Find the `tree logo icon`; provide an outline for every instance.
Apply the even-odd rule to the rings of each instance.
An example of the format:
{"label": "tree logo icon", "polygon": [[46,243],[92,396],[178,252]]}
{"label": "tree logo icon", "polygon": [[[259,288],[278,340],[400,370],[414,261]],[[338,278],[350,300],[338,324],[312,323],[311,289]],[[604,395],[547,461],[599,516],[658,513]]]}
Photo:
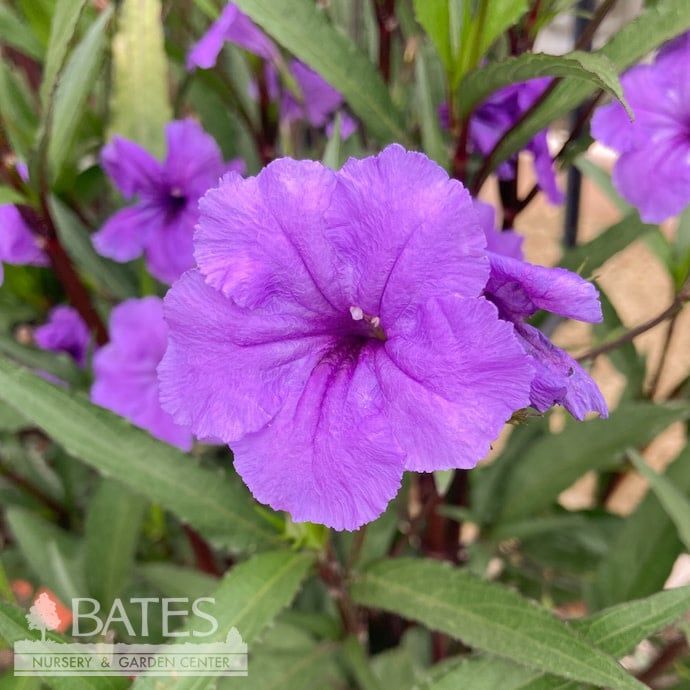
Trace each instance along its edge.
{"label": "tree logo icon", "polygon": [[56,604],[45,591],[37,597],[34,603],[30,608],[29,613],[25,616],[28,624],[29,630],[41,630],[41,641],[45,642],[46,631],[58,629],[61,621],[57,613]]}

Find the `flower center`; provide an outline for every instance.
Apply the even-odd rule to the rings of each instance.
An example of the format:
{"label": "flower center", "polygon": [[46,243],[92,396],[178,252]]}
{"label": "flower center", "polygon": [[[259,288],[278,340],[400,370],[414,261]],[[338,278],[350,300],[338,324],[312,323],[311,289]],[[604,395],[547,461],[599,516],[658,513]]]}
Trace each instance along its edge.
{"label": "flower center", "polygon": [[177,187],[171,187],[168,194],[168,202],[170,206],[172,211],[177,211],[181,210],[185,206],[187,202],[187,198],[184,192],[181,188]]}
{"label": "flower center", "polygon": [[386,333],[381,325],[380,317],[367,314],[358,306],[351,306],[349,310],[352,318],[356,322],[360,322],[365,325],[370,335],[368,336],[381,340],[385,342],[387,339]]}

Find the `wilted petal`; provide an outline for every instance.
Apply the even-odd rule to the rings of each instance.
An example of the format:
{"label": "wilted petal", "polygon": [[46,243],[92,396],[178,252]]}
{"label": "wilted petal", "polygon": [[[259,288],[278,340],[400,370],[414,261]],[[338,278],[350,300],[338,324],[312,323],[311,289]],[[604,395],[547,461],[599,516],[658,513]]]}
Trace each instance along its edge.
{"label": "wilted petal", "polygon": [[540,266],[490,252],[491,275],[486,287],[486,293],[502,312],[512,320],[530,316],[541,309],[569,318],[590,322],[598,322],[602,320],[602,315],[598,292],[593,284],[567,269]]}
{"label": "wilted petal", "polygon": [[533,357],[536,374],[532,382],[530,402],[538,411],[543,412],[555,404],[562,404],[577,420],[583,420],[588,412],[597,412],[602,417],[608,417],[608,407],[596,384],[586,371],[564,351],[556,346],[537,329],[527,324],[516,324],[516,331],[527,353]]}

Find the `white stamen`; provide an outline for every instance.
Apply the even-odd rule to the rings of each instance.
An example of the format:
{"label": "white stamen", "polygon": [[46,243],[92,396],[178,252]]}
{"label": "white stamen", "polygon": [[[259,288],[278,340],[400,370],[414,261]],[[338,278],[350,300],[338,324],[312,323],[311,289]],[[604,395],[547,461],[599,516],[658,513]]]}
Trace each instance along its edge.
{"label": "white stamen", "polygon": [[364,314],[363,310],[359,307],[355,306],[350,306],[350,312],[353,320],[358,321],[362,320],[364,318]]}
{"label": "white stamen", "polygon": [[376,316],[371,319],[371,326],[374,328],[378,328],[380,324],[380,317]]}

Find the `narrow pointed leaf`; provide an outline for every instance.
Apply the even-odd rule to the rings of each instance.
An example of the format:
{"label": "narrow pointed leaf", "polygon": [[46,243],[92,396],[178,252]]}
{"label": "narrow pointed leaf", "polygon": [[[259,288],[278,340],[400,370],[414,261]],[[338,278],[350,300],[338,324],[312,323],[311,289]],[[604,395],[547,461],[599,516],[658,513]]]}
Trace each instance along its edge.
{"label": "narrow pointed leaf", "polygon": [[538,670],[553,673],[565,678],[623,690],[644,687],[621,668],[613,658],[599,651],[548,611],[523,598],[511,590],[476,578],[445,563],[407,559],[398,559],[378,563],[366,570],[352,588],[352,596],[357,603],[392,612],[458,638],[468,645]]}

